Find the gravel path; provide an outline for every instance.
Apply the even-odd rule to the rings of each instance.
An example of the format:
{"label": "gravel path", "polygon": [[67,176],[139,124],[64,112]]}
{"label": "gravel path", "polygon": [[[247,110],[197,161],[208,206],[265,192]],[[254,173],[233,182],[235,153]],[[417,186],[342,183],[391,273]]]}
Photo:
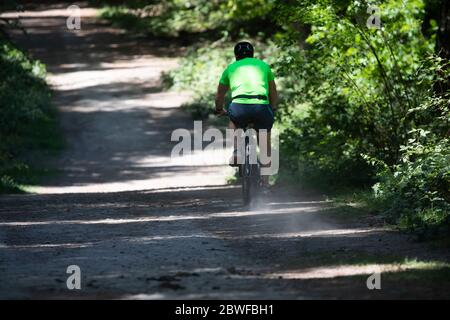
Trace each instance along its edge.
{"label": "gravel path", "polygon": [[[62,173],[47,180],[30,195],[0,195],[0,298],[108,298],[131,299],[202,298],[260,298],[291,299],[314,298],[448,298],[449,280],[430,276],[426,271],[408,270],[407,265],[398,265],[398,259],[413,258],[427,260],[450,261],[448,252],[412,241],[408,236],[384,228],[370,217],[362,217],[360,221],[339,221],[325,212],[332,204],[319,197],[304,195],[297,191],[276,190],[272,196],[261,200],[261,205],[251,210],[241,208],[239,188],[225,184],[230,169],[220,163],[204,165],[201,154],[194,162],[171,161],[170,152],[174,144],[169,138],[173,130],[179,128],[193,129],[193,121],[178,107],[189,99],[189,95],[163,91],[160,80],[161,73],[175,67],[177,54],[185,49],[159,39],[135,39],[97,19],[95,10],[86,8],[82,12],[82,30],[73,33],[65,28],[66,5],[55,5],[47,9],[21,13],[21,19],[30,36],[15,35],[16,40],[46,63],[50,72],[49,79],[55,90],[55,102],[61,113],[61,121],[67,141],[67,149],[56,159],[44,159]],[[81,290],[68,290],[66,286],[68,265],[78,265],[81,269]],[[371,273],[390,271],[382,279],[382,290],[367,290],[366,280]]]}

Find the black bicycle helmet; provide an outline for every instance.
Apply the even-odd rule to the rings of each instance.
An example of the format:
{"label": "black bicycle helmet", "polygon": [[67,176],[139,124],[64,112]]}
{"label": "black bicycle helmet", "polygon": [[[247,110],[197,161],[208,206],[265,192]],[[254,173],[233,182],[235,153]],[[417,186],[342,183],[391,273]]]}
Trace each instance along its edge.
{"label": "black bicycle helmet", "polygon": [[253,57],[254,53],[254,49],[251,43],[247,42],[240,42],[236,44],[234,48],[234,52],[236,59],[236,60],[240,60],[244,58],[251,57],[249,58]]}

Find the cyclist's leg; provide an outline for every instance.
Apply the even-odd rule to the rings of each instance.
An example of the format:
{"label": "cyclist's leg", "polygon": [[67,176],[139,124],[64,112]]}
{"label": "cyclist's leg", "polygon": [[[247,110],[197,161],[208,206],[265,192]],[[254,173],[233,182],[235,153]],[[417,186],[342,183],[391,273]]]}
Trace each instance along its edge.
{"label": "cyclist's leg", "polygon": [[233,130],[233,154],[229,162],[230,166],[236,166],[242,163],[242,153],[240,149],[239,151],[238,137],[235,130],[239,128],[242,129],[246,127],[247,123],[248,113],[248,109],[240,104],[235,103],[231,103],[228,109],[228,115],[229,113],[230,120],[228,128]]}
{"label": "cyclist's leg", "polygon": [[[274,121],[274,116],[273,111],[270,105],[260,105],[256,112],[254,121],[256,130],[258,128],[258,143],[260,150],[265,149],[266,153],[265,156],[267,159],[271,159],[271,131]],[[264,174],[261,178],[263,185],[268,186],[269,184],[269,176]],[[272,166],[270,161],[266,163],[261,163],[261,167],[268,167]],[[261,148],[261,143],[265,143],[265,148]],[[264,128],[266,130],[260,130]]]}
{"label": "cyclist's leg", "polygon": [[235,166],[239,164],[241,155],[238,149],[237,144],[238,146],[238,140],[237,142],[238,137],[235,135],[235,131],[237,128],[233,121],[230,120],[229,122],[228,129],[232,130],[233,134],[232,136],[233,142],[232,147],[233,145],[233,152],[231,157],[229,160],[229,165],[231,166]]}

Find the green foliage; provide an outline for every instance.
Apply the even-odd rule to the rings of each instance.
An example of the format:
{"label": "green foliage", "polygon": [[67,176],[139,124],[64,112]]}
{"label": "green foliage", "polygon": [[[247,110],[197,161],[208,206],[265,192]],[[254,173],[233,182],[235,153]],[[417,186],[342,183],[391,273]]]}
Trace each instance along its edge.
{"label": "green foliage", "polygon": [[[425,235],[436,233],[440,231],[449,232],[450,228],[450,142],[448,138],[450,125],[450,93],[442,95],[430,91],[430,97],[417,108],[409,109],[409,116],[415,120],[415,128],[411,129],[408,134],[409,139],[400,149],[401,156],[399,162],[392,167],[381,166],[378,173],[379,182],[373,187],[377,201],[381,202],[382,206],[392,221],[407,229],[419,230]],[[450,71],[448,67],[449,62],[444,62],[440,59],[431,59],[428,68],[434,71],[436,83],[446,82],[450,80]]]}
{"label": "green foliage", "polygon": [[25,152],[34,149],[58,149],[62,144],[58,138],[58,130],[55,112],[50,103],[50,91],[45,81],[45,66],[39,62],[31,59],[7,41],[0,41],[0,162],[0,191],[12,191],[17,190],[17,184],[30,182],[27,178],[30,169],[26,162],[21,157]]}
{"label": "green foliage", "polygon": [[[425,38],[422,33],[421,26],[424,13],[424,3],[420,0],[401,2],[390,0],[380,4],[382,28],[372,30],[366,27],[368,5],[377,4],[372,1],[298,1],[280,6],[279,16],[287,31],[280,41],[284,53],[279,60],[280,69],[286,77],[286,82],[296,86],[294,103],[285,106],[283,118],[289,118],[281,135],[283,156],[287,158],[287,167],[296,172],[305,182],[338,187],[353,185],[366,186],[378,180],[376,187],[378,199],[382,201],[390,217],[405,226],[414,228],[448,223],[449,200],[448,196],[449,146],[445,137],[449,126],[448,97],[433,97],[433,85],[449,66],[433,57],[435,37]],[[418,133],[430,135],[426,142],[419,142],[410,136]]]}
{"label": "green foliage", "polygon": [[292,27],[281,41],[284,54],[278,62],[287,77],[295,71],[303,80],[297,91],[300,101],[310,106],[306,116],[295,117],[296,104],[291,104],[285,111],[286,116],[295,118],[282,136],[286,147],[285,152],[291,159],[291,165],[299,168],[299,173],[304,172],[307,179],[313,171],[312,181],[319,177],[326,177],[324,184],[358,183],[362,185],[370,183],[373,172],[364,162],[362,155],[369,155],[392,165],[398,160],[399,147],[405,140],[411,122],[406,116],[409,107],[417,107],[425,97],[424,88],[430,87],[430,79],[422,73],[417,77],[421,60],[425,53],[432,53],[433,45],[422,36],[419,26],[421,11],[421,1],[409,1],[406,7],[395,1],[387,1],[380,6],[383,19],[383,29],[374,31],[367,29],[365,20],[359,21],[360,17],[368,17],[365,11],[369,3],[354,1],[341,2],[331,1],[310,2],[303,1],[281,7],[280,15],[284,21],[301,21],[311,28],[305,40],[306,48],[299,51],[297,39],[301,39],[304,29]]}
{"label": "green foliage", "polygon": [[409,138],[406,144],[400,148],[401,157],[398,163],[391,168],[385,166],[379,170],[378,176],[380,181],[374,186],[375,196],[382,201],[385,208],[391,218],[405,228],[435,231],[439,229],[450,227],[450,142],[448,135],[450,116],[450,102],[449,95],[431,97],[428,102],[424,103],[421,107],[411,111],[417,120],[418,126],[409,132]]}
{"label": "green foliage", "polygon": [[424,144],[417,142],[412,143],[403,149],[404,153],[400,163],[394,167],[394,171],[386,171],[379,174],[381,180],[374,187],[377,196],[385,202],[389,216],[405,228],[422,229],[445,226],[449,228],[450,222],[450,144],[448,138],[437,142],[428,142]]}
{"label": "green foliage", "polygon": [[[8,44],[4,43],[0,48],[1,83],[0,100],[2,103],[2,112],[0,115],[0,126],[3,132],[16,132],[22,125],[22,121],[32,121],[44,117],[44,111],[47,106],[49,92],[44,81],[45,71],[44,66],[37,61],[33,61],[27,58],[22,52]],[[21,90],[28,91],[26,95],[17,93]]]}
{"label": "green foliage", "polygon": [[[270,21],[274,0],[252,0],[248,1],[228,0],[211,1],[207,0],[194,0],[188,1],[178,0],[150,1],[134,1],[117,4],[117,1],[104,1],[107,5],[103,6],[102,16],[119,26],[135,32],[149,33],[155,35],[176,36],[182,33],[197,33],[216,30],[225,35],[237,35],[242,30],[260,32],[264,30],[273,31],[269,23],[262,24],[261,21]],[[261,24],[262,25],[267,27],[261,29]]]}
{"label": "green foliage", "polygon": [[220,46],[215,47],[212,46],[208,47],[203,47],[196,49],[191,49],[181,63],[178,69],[171,71],[169,75],[173,82],[173,88],[180,90],[188,90],[193,96],[193,101],[185,106],[191,113],[195,119],[201,119],[206,118],[213,112],[214,108],[213,103],[217,80],[227,65],[227,61],[231,61],[233,54],[231,49]]}

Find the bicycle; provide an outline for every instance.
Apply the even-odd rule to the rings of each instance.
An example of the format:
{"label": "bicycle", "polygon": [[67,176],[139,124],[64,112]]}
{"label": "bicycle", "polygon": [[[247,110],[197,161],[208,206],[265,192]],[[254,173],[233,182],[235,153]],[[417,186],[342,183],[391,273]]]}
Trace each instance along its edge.
{"label": "bicycle", "polygon": [[[241,181],[242,189],[243,205],[250,205],[260,191],[261,181],[261,174],[260,163],[257,155],[252,156],[252,149],[256,152],[256,148],[252,148],[252,143],[250,143],[250,135],[248,134],[248,130],[253,129],[253,124],[250,123],[243,129],[245,138],[243,152],[244,150],[243,158],[244,162],[238,165],[238,170]],[[223,116],[229,116],[228,112],[224,112]],[[252,163],[252,159],[258,159],[256,163]]]}
{"label": "bicycle", "polygon": [[[252,203],[252,200],[256,197],[260,190],[261,178],[260,165],[258,160],[256,163],[251,164],[251,159],[256,159],[256,157],[252,157],[251,153],[252,149],[249,139],[251,138],[245,133],[244,155],[244,162],[240,165],[239,169],[242,180],[242,185],[243,199],[244,205],[248,205]],[[249,127],[248,127],[243,130],[246,132]]]}

